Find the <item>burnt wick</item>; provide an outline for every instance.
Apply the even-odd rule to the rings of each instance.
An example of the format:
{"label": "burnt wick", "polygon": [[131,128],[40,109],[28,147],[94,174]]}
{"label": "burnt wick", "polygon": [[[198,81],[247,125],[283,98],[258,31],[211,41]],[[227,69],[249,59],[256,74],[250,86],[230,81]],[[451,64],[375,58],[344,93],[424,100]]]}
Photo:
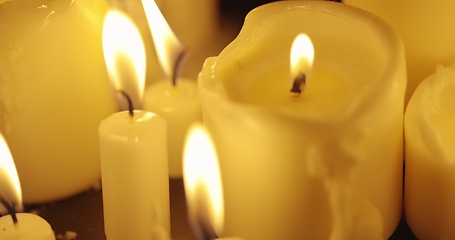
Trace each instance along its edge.
{"label": "burnt wick", "polygon": [[127,99],[128,105],[128,111],[130,116],[133,117],[134,115],[134,107],[131,99],[127,93],[121,90],[117,90],[117,93],[121,94]]}
{"label": "burnt wick", "polygon": [[183,68],[185,62],[187,58],[189,51],[189,50],[185,48],[180,54],[177,59],[174,66],[172,76],[172,85],[175,86],[176,86],[178,77],[179,77],[180,73]]}
{"label": "burnt wick", "polygon": [[303,88],[306,84],[306,76],[305,74],[300,72],[296,77],[293,82],[292,87],[290,91],[297,94],[301,94]]}
{"label": "burnt wick", "polygon": [[17,216],[16,215],[16,211],[14,207],[15,206],[10,204],[2,197],[0,197],[0,201],[5,208],[6,208],[8,212],[11,216],[14,224],[17,224],[18,222]]}

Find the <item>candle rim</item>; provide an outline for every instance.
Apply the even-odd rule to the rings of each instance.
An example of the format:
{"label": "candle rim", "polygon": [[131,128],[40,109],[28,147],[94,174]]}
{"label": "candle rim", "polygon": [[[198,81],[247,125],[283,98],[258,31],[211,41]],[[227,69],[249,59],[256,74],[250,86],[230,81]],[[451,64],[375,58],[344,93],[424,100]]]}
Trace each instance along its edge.
{"label": "candle rim", "polygon": [[[233,106],[237,108],[264,113],[277,112],[286,115],[308,120],[317,124],[333,124],[337,122],[345,122],[350,120],[349,116],[360,109],[366,109],[363,111],[369,111],[370,107],[381,103],[382,99],[373,97],[378,95],[373,93],[378,91],[387,96],[389,89],[397,86],[393,82],[398,76],[402,79],[406,79],[406,75],[404,64],[404,47],[401,40],[389,24],[371,13],[353,6],[331,2],[319,1],[298,2],[286,1],[278,1],[259,6],[248,13],[244,24],[238,36],[225,48],[221,52],[218,56],[207,58],[199,75],[198,86],[201,97],[208,97],[210,102],[216,102]],[[306,116],[286,109],[273,109],[262,106],[241,103],[234,101],[221,102],[220,91],[216,93],[212,93],[212,89],[219,90],[224,87],[222,83],[217,84],[216,81],[209,81],[215,79],[224,63],[224,58],[229,58],[229,54],[233,55],[238,53],[244,43],[241,38],[251,38],[260,27],[256,23],[265,23],[269,21],[273,18],[289,11],[300,11],[301,9],[321,12],[325,14],[330,14],[350,20],[372,29],[380,40],[381,44],[387,51],[384,53],[387,59],[385,69],[379,73],[377,77],[362,94],[354,99],[357,101],[348,108],[343,107],[342,111],[335,111],[323,117]],[[404,93],[406,86],[406,82],[402,81],[400,86],[403,90],[403,106],[404,104]],[[204,79],[204,75],[212,77],[209,79]],[[230,98],[224,94],[222,98]],[[344,15],[345,11],[349,13]]]}

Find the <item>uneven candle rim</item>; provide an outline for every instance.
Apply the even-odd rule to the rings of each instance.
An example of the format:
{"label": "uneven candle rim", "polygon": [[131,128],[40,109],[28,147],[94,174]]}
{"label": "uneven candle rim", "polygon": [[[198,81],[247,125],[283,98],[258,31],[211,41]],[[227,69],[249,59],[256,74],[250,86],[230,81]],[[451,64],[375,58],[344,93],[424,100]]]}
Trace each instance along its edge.
{"label": "uneven candle rim", "polygon": [[[440,134],[440,132],[431,120],[430,117],[430,112],[434,104],[431,95],[440,94],[442,89],[437,89],[435,90],[433,85],[442,84],[438,81],[445,81],[439,78],[438,74],[444,74],[444,72],[440,73],[438,71],[445,71],[444,67],[440,66],[437,66],[437,71],[422,81],[417,87],[410,99],[404,117],[404,123],[405,139],[409,138],[415,140],[417,139],[425,145],[428,152],[434,157],[433,159],[453,163],[454,161],[447,150],[447,144],[444,143],[443,138]],[[455,63],[446,68],[450,68],[455,69]]]}
{"label": "uneven candle rim", "polygon": [[[385,69],[378,77],[376,81],[372,81],[368,88],[357,97],[354,104],[350,104],[350,108],[343,108],[339,111],[335,111],[331,114],[334,117],[310,117],[294,112],[284,110],[270,109],[264,107],[230,101],[217,101],[221,104],[231,105],[240,108],[246,108],[250,111],[269,112],[280,112],[285,115],[288,115],[311,121],[326,122],[334,122],[345,121],[359,109],[370,109],[381,102],[383,98],[376,98],[378,92],[386,98],[389,97],[391,88],[397,88],[393,81],[399,76],[405,79],[406,71],[399,72],[405,69],[404,64],[404,49],[401,40],[391,27],[384,21],[378,17],[361,9],[343,4],[319,1],[299,2],[280,1],[267,4],[254,9],[247,15],[246,20],[238,36],[222,51],[218,57],[208,58],[204,64],[202,71],[199,76],[199,89],[202,96],[205,95],[213,100],[230,99],[226,96],[218,96],[219,92],[214,93],[212,89],[223,89],[222,84],[216,82],[217,72],[217,65],[222,64],[223,58],[229,55],[235,49],[240,49],[244,43],[245,39],[251,37],[259,27],[258,25],[264,24],[272,18],[287,11],[306,10],[316,11],[333,15],[333,16],[357,22],[371,28],[371,32],[375,32],[384,47],[387,51],[383,52],[387,60]],[[403,105],[404,103],[404,89],[407,82],[403,81],[403,86],[398,86],[403,88]],[[204,75],[209,77],[204,79]]]}

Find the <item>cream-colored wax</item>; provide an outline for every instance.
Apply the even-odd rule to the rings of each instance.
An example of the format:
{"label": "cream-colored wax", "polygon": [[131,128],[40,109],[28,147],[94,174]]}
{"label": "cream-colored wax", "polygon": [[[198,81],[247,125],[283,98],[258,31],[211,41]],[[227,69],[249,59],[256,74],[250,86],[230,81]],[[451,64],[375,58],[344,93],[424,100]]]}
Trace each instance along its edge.
{"label": "cream-colored wax", "polygon": [[406,167],[405,176],[405,207],[406,219],[411,229],[418,239],[455,239],[455,231],[453,227],[455,223],[455,178],[454,174],[455,168],[455,124],[454,120],[455,112],[455,64],[448,67],[438,66],[435,73],[421,82],[414,93],[408,105],[405,116]]}
{"label": "cream-colored wax", "polygon": [[0,238],[3,240],[55,240],[55,235],[51,227],[48,222],[39,216],[34,214],[26,213],[18,213],[16,214],[18,222],[16,223],[13,222],[11,215],[7,215],[0,217]]}
{"label": "cream-colored wax", "polygon": [[398,32],[404,43],[408,73],[408,86],[406,96],[406,102],[409,100],[413,92],[420,82],[428,76],[433,73],[437,64],[447,65],[452,63],[455,59],[455,31],[452,30],[455,28],[455,1],[451,0],[438,0],[434,1],[420,0],[343,0],[343,3],[349,4],[369,11],[379,16],[391,24],[394,29]]}
{"label": "cream-colored wax", "polygon": [[[199,79],[199,87],[204,123],[210,130],[218,150],[225,198],[225,236],[237,236],[246,239],[387,239],[395,229],[401,216],[402,204],[403,116],[406,75],[403,47],[399,38],[382,20],[366,12],[339,3],[316,1],[278,2],[265,5],[250,12],[239,36],[216,57],[207,59]],[[308,34],[314,45],[315,59],[312,76],[299,97],[290,92],[289,71],[289,58],[292,41],[300,33]]]}
{"label": "cream-colored wax", "polygon": [[161,239],[165,240],[168,238],[158,238],[170,234],[170,218],[169,185],[167,153],[166,124],[165,120],[156,114],[136,109],[132,118],[127,111],[115,113],[101,122],[99,128],[99,138],[101,158],[104,223],[104,228],[107,240],[120,240],[131,239],[140,240]]}
{"label": "cream-colored wax", "polygon": [[201,107],[197,92],[197,87],[195,81],[188,79],[179,78],[175,87],[170,80],[162,80],[152,84],[146,88],[144,96],[144,109],[156,113],[166,120],[168,127],[167,135],[168,145],[169,167],[169,175],[173,178],[182,178],[182,161],[184,140],[188,130],[191,125],[201,121]]}
{"label": "cream-colored wax", "polygon": [[35,203],[56,200],[70,196],[90,188],[99,181],[100,174],[99,153],[97,143],[97,128],[100,120],[108,116],[117,109],[116,105],[110,91],[104,64],[101,45],[101,32],[102,22],[107,6],[104,1],[78,0],[74,1],[68,0],[51,1],[42,0],[10,1],[0,4],[0,81],[0,130],[4,135],[8,142],[17,167],[22,186],[25,203]]}

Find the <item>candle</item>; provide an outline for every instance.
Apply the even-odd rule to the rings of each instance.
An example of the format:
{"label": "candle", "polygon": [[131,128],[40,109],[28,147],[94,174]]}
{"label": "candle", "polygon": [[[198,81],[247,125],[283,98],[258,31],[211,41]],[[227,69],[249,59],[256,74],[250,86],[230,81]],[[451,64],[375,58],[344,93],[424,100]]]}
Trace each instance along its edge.
{"label": "candle", "polygon": [[[281,1],[264,5],[250,12],[238,37],[217,56],[206,60],[198,82],[204,123],[211,132],[218,149],[224,192],[226,213],[224,231],[227,236],[237,236],[247,239],[291,239],[297,236],[302,239],[387,239],[397,227],[402,211],[403,112],[406,77],[403,47],[399,38],[384,21],[365,11],[342,4],[322,1],[294,2]],[[290,92],[293,83],[289,81],[290,64],[289,60],[292,41],[301,32],[306,33],[314,44],[314,63],[305,85],[298,84],[302,89],[300,94]]]}
{"label": "candle", "polygon": [[399,34],[402,39],[405,46],[406,60],[408,72],[408,84],[406,96],[407,103],[415,89],[421,81],[432,73],[437,64],[447,65],[453,62],[455,58],[455,33],[453,30],[455,27],[455,1],[447,0],[440,0],[428,2],[423,0],[415,1],[373,0],[368,1],[360,0],[344,0],[343,2],[369,11],[379,16],[391,24]]}
{"label": "candle", "polygon": [[125,239],[147,240],[161,229],[169,235],[170,227],[169,187],[167,165],[166,128],[166,123],[164,119],[152,113],[136,109],[131,117],[128,111],[116,113],[101,122],[99,130],[101,158],[104,219],[105,233],[108,240]]}
{"label": "candle", "polygon": [[405,209],[406,219],[415,236],[419,239],[455,239],[455,232],[452,227],[455,223],[455,197],[453,189],[455,185],[454,168],[454,150],[453,125],[455,86],[455,63],[448,67],[438,66],[435,73],[424,80],[420,83],[410,100],[406,110],[405,119],[406,162],[405,181]]}
{"label": "candle", "polygon": [[181,67],[182,59],[186,53],[186,50],[172,31],[157,6],[153,0],[143,0],[143,5],[151,30],[160,63],[167,79],[159,81],[149,85],[145,91],[144,109],[150,111],[154,112],[165,118],[168,124],[168,143],[169,171],[170,177],[175,178],[182,177],[182,152],[185,135],[189,127],[193,124],[201,121],[201,109],[198,97],[196,84],[194,80],[182,78],[178,78],[179,68]]}
{"label": "candle", "polygon": [[[99,128],[99,134],[101,161],[104,219],[105,233],[108,240],[123,239],[147,240],[152,239],[169,239],[170,226],[169,187],[166,136],[166,123],[164,119],[155,114],[141,110],[133,110],[132,101],[128,98],[129,111],[117,112],[101,122]],[[127,81],[145,81],[145,55],[127,51],[128,48],[106,44],[103,50],[115,52],[105,54],[118,59],[112,60],[107,60],[106,64],[118,63],[125,64],[124,68],[133,68],[123,72],[130,72],[132,75],[117,75],[119,71],[109,72],[115,88],[121,90],[124,95],[128,96],[118,84]],[[114,39],[125,36],[131,39],[126,44],[137,44],[136,47],[143,50],[143,45],[138,31],[124,31],[128,29],[135,29],[134,24],[124,15],[117,11],[110,11],[106,16],[103,32],[103,43],[110,39]],[[107,65],[109,71],[115,69],[115,67]]]}
{"label": "candle", "polygon": [[[21,187],[16,169],[15,164],[5,140],[2,134],[0,134],[0,176],[2,187],[0,190],[0,197],[3,204],[11,215],[7,215],[0,217],[0,239],[5,240],[55,240],[54,234],[49,223],[42,218],[36,215],[27,213],[16,213],[16,211],[22,209],[22,198]],[[4,213],[3,208],[0,213]]]}
{"label": "candle", "polygon": [[202,125],[196,124],[189,129],[186,139],[184,154],[184,185],[188,208],[188,216],[190,224],[198,240],[207,240],[216,238],[217,235],[221,235],[223,230],[224,216],[224,203],[222,185],[216,150],[209,134]]}
{"label": "candle", "polygon": [[22,182],[24,203],[37,203],[51,201],[68,197],[90,188],[99,182],[100,174],[99,155],[96,130],[100,120],[108,116],[116,110],[115,102],[112,98],[103,64],[103,57],[101,49],[101,23],[107,7],[106,2],[86,0],[65,1],[30,0],[32,1],[7,1],[0,4],[0,59],[0,130],[8,141],[11,151],[15,157],[18,172]]}

